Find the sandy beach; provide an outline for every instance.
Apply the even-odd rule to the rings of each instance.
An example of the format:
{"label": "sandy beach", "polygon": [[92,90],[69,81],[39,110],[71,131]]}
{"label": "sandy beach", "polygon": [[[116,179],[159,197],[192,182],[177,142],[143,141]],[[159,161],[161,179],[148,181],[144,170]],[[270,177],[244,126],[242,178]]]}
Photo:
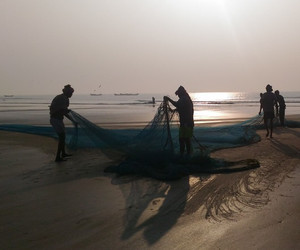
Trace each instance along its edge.
{"label": "sandy beach", "polygon": [[[263,0],[259,1],[216,0],[196,1],[114,1],[2,0],[0,4],[0,83],[0,250],[246,250],[300,250],[300,93],[299,82],[300,52],[299,47],[300,1]],[[274,132],[267,137],[263,122],[272,119],[274,123]]]}
{"label": "sandy beach", "polygon": [[104,168],[114,163],[97,149],[73,151],[73,157],[62,163],[54,163],[54,159],[57,142],[51,138],[34,135],[0,131],[0,214],[1,228],[0,241],[1,249],[300,249],[300,233],[299,229],[300,203],[299,191],[300,183],[300,128],[275,128],[273,139],[266,138],[264,129],[256,132],[262,137],[260,142],[242,147],[220,150],[213,153],[212,157],[235,161],[251,158],[257,159],[262,166],[256,169],[233,173],[212,175],[202,174],[187,176],[179,180],[165,182],[141,176],[119,176],[102,172]]}

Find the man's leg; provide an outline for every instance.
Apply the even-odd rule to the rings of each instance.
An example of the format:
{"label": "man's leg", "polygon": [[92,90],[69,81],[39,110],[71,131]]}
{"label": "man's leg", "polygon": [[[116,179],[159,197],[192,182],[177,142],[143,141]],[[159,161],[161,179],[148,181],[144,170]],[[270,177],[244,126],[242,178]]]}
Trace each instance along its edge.
{"label": "man's leg", "polygon": [[273,128],[273,119],[270,119],[270,138],[272,138]]}
{"label": "man's leg", "polygon": [[268,119],[266,118],[264,118],[264,122],[267,133],[266,136],[267,138],[269,136],[269,132],[268,123]]}
{"label": "man's leg", "polygon": [[180,153],[182,157],[183,156],[185,149],[185,138],[179,138],[180,149]]}
{"label": "man's leg", "polygon": [[285,110],[283,109],[284,110],[280,109],[279,113],[280,121],[281,126],[284,126],[284,120]]}
{"label": "man's leg", "polygon": [[65,150],[65,139],[66,135],[64,132],[62,139],[62,152],[61,150],[62,154],[62,157],[68,157],[73,155],[71,154],[67,154]]}
{"label": "man's leg", "polygon": [[191,155],[192,151],[191,140],[191,138],[187,138],[185,139],[187,151],[187,155]]}
{"label": "man's leg", "polygon": [[62,158],[65,151],[65,133],[63,132],[58,134],[59,138],[58,146],[57,151],[56,157],[55,161],[63,161],[63,158]]}

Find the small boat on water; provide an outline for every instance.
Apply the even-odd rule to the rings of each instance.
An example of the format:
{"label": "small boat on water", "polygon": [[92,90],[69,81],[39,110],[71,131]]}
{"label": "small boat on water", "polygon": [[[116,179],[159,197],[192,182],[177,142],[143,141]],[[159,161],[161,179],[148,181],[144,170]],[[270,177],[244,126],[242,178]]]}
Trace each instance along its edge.
{"label": "small boat on water", "polygon": [[4,95],[4,97],[14,97],[14,95]]}
{"label": "small boat on water", "polygon": [[113,95],[118,96],[136,96],[140,94],[138,93],[116,93]]}

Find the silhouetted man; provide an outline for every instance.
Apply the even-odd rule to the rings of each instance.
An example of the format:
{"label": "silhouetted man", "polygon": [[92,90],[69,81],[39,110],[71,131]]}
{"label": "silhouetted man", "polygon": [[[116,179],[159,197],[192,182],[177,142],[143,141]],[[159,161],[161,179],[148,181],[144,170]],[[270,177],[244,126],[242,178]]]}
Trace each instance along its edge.
{"label": "silhouetted man", "polygon": [[64,116],[76,124],[76,123],[68,114],[70,110],[68,109],[69,105],[69,98],[71,98],[74,91],[74,89],[68,84],[69,85],[65,85],[63,91],[62,89],[62,94],[56,96],[52,101],[50,108],[50,123],[58,135],[59,139],[56,157],[55,161],[60,162],[65,160],[64,157],[67,157],[72,155],[66,153],[65,150],[65,138],[66,136],[65,131],[65,127],[63,122]]}
{"label": "silhouetted man", "polygon": [[[283,97],[277,89],[275,92],[275,97],[276,95],[277,102],[279,105],[279,117],[281,126],[284,126],[285,115],[285,111],[286,107],[285,101]],[[278,113],[277,114],[278,116]]]}
{"label": "silhouetted man", "polygon": [[[273,120],[275,116],[274,113],[274,105],[276,108],[276,112],[277,110],[277,103],[275,94],[271,91],[273,91],[272,86],[268,84],[266,87],[266,91],[263,95],[261,99],[262,101],[262,106],[264,113],[264,122],[267,132],[266,136],[267,138],[270,134],[270,138],[272,138],[273,128]],[[270,126],[270,131],[269,129]]]}
{"label": "silhouetted man", "polygon": [[180,98],[177,102],[173,100],[166,96],[164,96],[164,101],[169,101],[176,107],[179,114],[180,123],[179,134],[180,154],[183,155],[186,147],[187,155],[190,155],[192,150],[191,143],[191,139],[193,135],[194,120],[193,117],[194,110],[193,107],[193,103],[189,95],[186,91],[184,87],[180,86],[176,92],[174,93]]}

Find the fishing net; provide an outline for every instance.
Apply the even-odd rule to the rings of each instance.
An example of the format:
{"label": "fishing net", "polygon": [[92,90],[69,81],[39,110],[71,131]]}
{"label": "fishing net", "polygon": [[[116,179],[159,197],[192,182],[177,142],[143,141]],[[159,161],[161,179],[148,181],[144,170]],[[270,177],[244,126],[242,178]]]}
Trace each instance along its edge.
{"label": "fishing net", "polygon": [[[78,125],[75,127],[67,127],[66,132],[67,136],[66,143],[71,149],[86,148],[99,148],[111,158],[122,155],[122,161],[115,165],[106,168],[105,172],[112,172],[120,174],[135,174],[144,175],[166,180],[179,178],[182,176],[193,173],[211,173],[231,171],[237,171],[259,167],[259,162],[253,159],[248,159],[238,162],[227,162],[221,159],[214,159],[210,157],[210,153],[218,149],[235,147],[245,145],[259,141],[260,139],[256,132],[257,129],[262,128],[262,116],[256,116],[248,120],[233,125],[209,127],[195,127],[192,140],[193,154],[189,157],[181,157],[179,153],[179,147],[178,128],[179,130],[178,114],[175,110],[171,109],[168,103],[163,102],[158,108],[154,117],[144,129],[108,129],[102,128],[93,123],[74,111],[70,111],[69,114]],[[36,126],[12,124],[0,125],[0,130],[15,131],[54,137],[58,138],[52,127],[48,126]],[[291,123],[291,125],[300,127],[298,122]]]}

